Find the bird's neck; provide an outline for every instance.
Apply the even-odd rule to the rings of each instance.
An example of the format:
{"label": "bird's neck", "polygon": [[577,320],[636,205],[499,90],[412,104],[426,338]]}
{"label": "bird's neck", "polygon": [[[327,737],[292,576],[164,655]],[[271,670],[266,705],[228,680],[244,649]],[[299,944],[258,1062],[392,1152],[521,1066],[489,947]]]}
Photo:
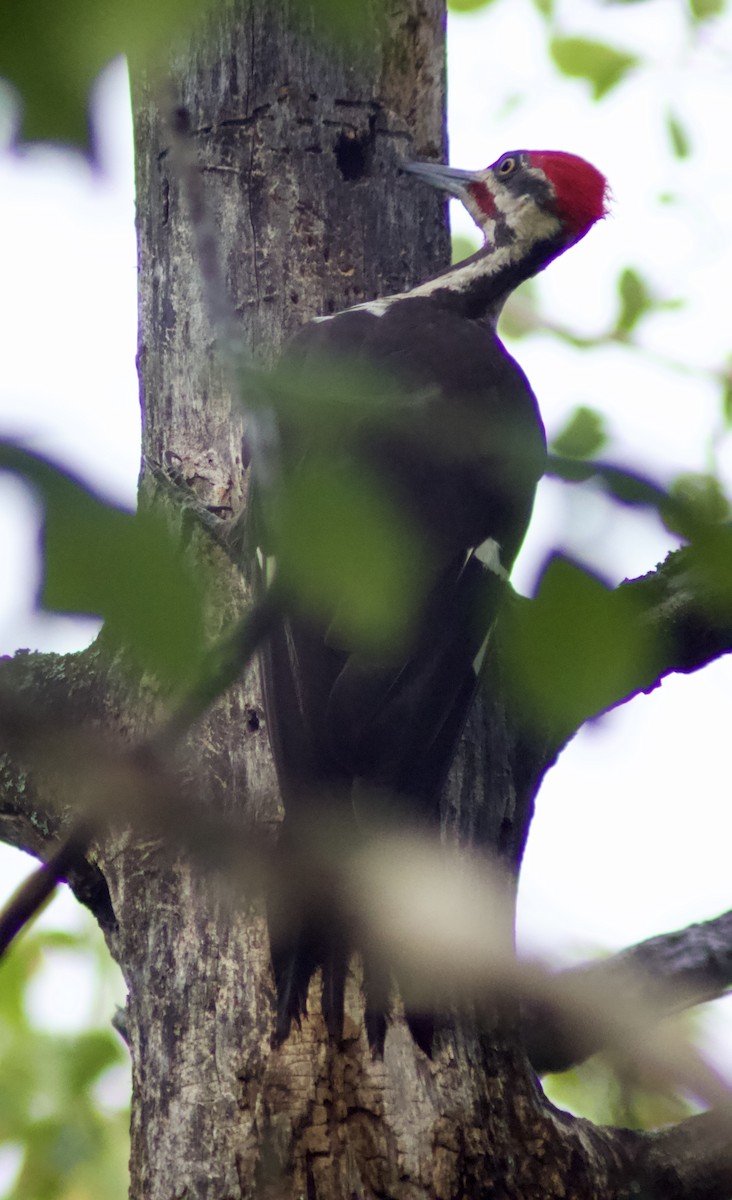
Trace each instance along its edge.
{"label": "bird's neck", "polygon": [[556,238],[537,241],[528,246],[513,242],[486,246],[469,258],[453,266],[434,278],[404,294],[406,298],[429,297],[441,305],[473,319],[486,318],[495,324],[508,297],[520,284],[546,267],[566,246]]}

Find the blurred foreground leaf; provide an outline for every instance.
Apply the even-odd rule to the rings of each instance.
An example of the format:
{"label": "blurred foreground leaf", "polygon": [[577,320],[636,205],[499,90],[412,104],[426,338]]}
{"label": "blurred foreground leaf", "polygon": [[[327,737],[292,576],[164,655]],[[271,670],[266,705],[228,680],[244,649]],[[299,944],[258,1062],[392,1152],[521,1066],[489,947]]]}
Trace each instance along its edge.
{"label": "blurred foreground leaf", "polygon": [[495,1],[493,0],[448,0],[448,6],[451,11],[462,13],[470,13],[486,8]]}
{"label": "blurred foreground leaf", "polygon": [[174,36],[216,0],[130,0],[33,0],[4,0],[0,8],[0,72],[17,90],[22,108],[22,129],[25,139],[66,142],[85,149],[88,136],[88,91],[102,68],[115,56],[125,53],[134,61],[146,61],[159,50],[165,50]]}
{"label": "blurred foreground leaf", "polygon": [[415,530],[383,496],[375,480],[349,463],[345,466],[324,458],[314,458],[283,482],[271,498],[267,519],[274,533],[278,583],[294,593],[306,611],[330,622],[333,640],[377,652],[393,650],[405,642],[415,619],[425,579],[426,557]]}
{"label": "blurred foreground leaf", "polygon": [[[399,404],[403,391],[388,373],[356,358],[308,355],[307,362],[301,363],[297,357],[297,338],[289,345],[294,351],[294,361],[284,357],[271,372],[248,367],[242,380],[244,411],[254,410],[264,418],[254,434],[258,454],[269,452],[271,439],[278,444],[277,455],[293,455],[298,462],[308,452],[331,454],[351,440],[365,424],[376,429],[404,422],[404,406]],[[265,445],[260,444],[263,432],[267,441]]]}
{"label": "blurred foreground leaf", "polygon": [[671,489],[666,491],[649,479],[607,464],[549,456],[546,474],[572,482],[594,480],[615,500],[630,507],[643,506],[655,509],[668,530],[681,536],[689,542],[678,562],[678,568],[701,610],[716,622],[732,620],[732,525],[729,521],[730,505],[715,476],[691,473],[681,477]]}
{"label": "blurred foreground leaf", "polygon": [[[23,139],[59,142],[86,150],[89,143],[88,107],[90,90],[100,72],[113,58],[124,53],[134,65],[156,66],[156,58],[166,59],[178,36],[186,34],[194,22],[201,22],[200,38],[205,36],[204,16],[223,0],[112,0],[4,0],[0,7],[0,75],[14,87],[20,104]],[[372,49],[383,34],[384,0],[372,0],[367,4],[354,4],[347,0],[312,0],[307,4],[294,4],[288,16],[307,33],[321,39],[347,40],[354,55]]]}
{"label": "blurred foreground leaf", "polygon": [[630,333],[645,313],[649,312],[654,306],[654,299],[650,290],[645,281],[635,269],[627,268],[621,273],[618,284],[620,303],[620,308],[616,322],[615,331],[617,335],[623,336]]}
{"label": "blurred foreground leaf", "polygon": [[585,406],[579,406],[574,412],[565,426],[553,441],[552,448],[555,453],[572,458],[582,459],[591,457],[599,452],[607,441],[607,433],[603,416],[595,410]]}
{"label": "blurred foreground leaf", "polygon": [[728,427],[732,426],[732,368],[728,362],[722,382],[722,412],[725,423]]}
{"label": "blurred foreground leaf", "polygon": [[637,56],[625,51],[621,51],[602,43],[578,37],[554,37],[550,44],[550,53],[558,69],[566,76],[586,79],[592,86],[594,99],[599,100],[622,80],[627,73],[639,63]]}
{"label": "blurred foreground leaf", "polygon": [[6,1200],[89,1200],[100,1195],[107,1200],[123,1200],[127,1193],[128,1115],[124,1109],[105,1113],[97,1103],[96,1088],[109,1070],[126,1070],[129,1058],[119,1037],[108,1026],[75,1033],[51,1033],[36,1027],[27,1010],[27,988],[38,981],[48,954],[84,954],[98,973],[90,989],[99,988],[114,971],[115,985],[119,979],[100,934],[89,919],[89,934],[66,934],[59,931],[34,930],[18,941],[0,963],[0,1090],[0,1145],[13,1145],[20,1150],[19,1172],[14,1184],[2,1194]]}
{"label": "blurred foreground leaf", "polygon": [[725,524],[709,530],[705,536],[699,538],[685,551],[684,564],[689,584],[697,592],[700,608],[705,611],[714,622],[727,622],[732,620],[732,526]]}
{"label": "blurred foreground leaf", "polygon": [[673,113],[669,112],[666,119],[667,129],[672,150],[675,156],[680,159],[688,158],[691,153],[691,142],[687,131],[677,116]]}
{"label": "blurred foreground leaf", "polygon": [[[358,55],[371,52],[386,33],[385,21],[387,16],[387,0],[370,0],[366,3],[354,3],[350,0],[297,0],[287,15],[305,36],[313,36],[321,43],[335,42],[344,43],[351,54]],[[263,4],[269,4],[272,0],[258,0]]]}
{"label": "blurred foreground leaf", "polygon": [[730,505],[718,478],[710,474],[689,472],[677,477],[669,488],[670,495],[688,507],[697,517],[702,522],[713,524],[728,520],[730,516]]}
{"label": "blurred foreground leaf", "polygon": [[529,279],[520,285],[509,297],[499,319],[499,328],[502,336],[518,339],[532,333],[541,328],[542,320],[539,311],[538,291],[535,279]]}
{"label": "blurred foreground leaf", "polygon": [[689,0],[689,5],[692,16],[695,20],[702,21],[721,14],[725,9],[725,0]]}
{"label": "blurred foreground leaf", "polygon": [[105,636],[130,650],[141,668],[151,670],[172,686],[186,681],[198,665],[203,645],[203,591],[184,561],[180,548],[160,517],[149,511],[134,513],[105,502],[70,473],[12,443],[0,443],[0,470],[12,471],[26,481],[38,495],[44,508],[42,606],[48,610],[99,616],[105,621]]}
{"label": "blurred foreground leaf", "polygon": [[479,248],[479,242],[477,238],[473,238],[463,234],[453,234],[451,241],[451,262],[457,263],[462,261],[474,254]]}
{"label": "blurred foreground leaf", "polygon": [[504,625],[506,657],[510,667],[511,686],[530,720],[559,732],[570,731],[652,678],[656,648],[641,631],[639,604],[627,591],[610,589],[593,574],[564,557],[555,554],[544,569],[535,600],[521,602],[507,608]]}
{"label": "blurred foreground leaf", "polygon": [[614,500],[629,507],[649,507],[656,510],[668,528],[689,539],[706,534],[706,524],[699,521],[696,513],[682,498],[674,497],[653,481],[631,470],[626,470],[607,463],[550,454],[547,461],[546,476],[560,478],[568,483],[595,482]]}
{"label": "blurred foreground leaf", "polygon": [[690,1115],[694,1109],[683,1097],[668,1090],[654,1090],[627,1076],[617,1073],[603,1056],[595,1055],[589,1061],[560,1075],[547,1075],[541,1082],[550,1100],[559,1107],[597,1124],[636,1129],[655,1129],[681,1120]]}
{"label": "blurred foreground leaf", "polygon": [[[278,562],[276,579],[308,613],[329,625],[334,639],[366,652],[390,654],[405,646],[429,586],[435,548],[420,516],[430,501],[428,490],[439,472],[449,473],[480,452],[482,438],[486,453],[495,455],[500,444],[519,470],[525,470],[526,454],[519,432],[509,419],[500,427],[483,425],[470,410],[440,404],[440,397],[404,386],[397,375],[365,364],[359,357],[319,356],[306,345],[303,359],[296,337],[291,346],[291,357],[269,374],[247,371],[250,429],[257,493],[263,519],[259,545]],[[422,483],[420,496],[412,484],[400,487],[411,475]],[[415,420],[415,408],[426,402],[427,418]]]}

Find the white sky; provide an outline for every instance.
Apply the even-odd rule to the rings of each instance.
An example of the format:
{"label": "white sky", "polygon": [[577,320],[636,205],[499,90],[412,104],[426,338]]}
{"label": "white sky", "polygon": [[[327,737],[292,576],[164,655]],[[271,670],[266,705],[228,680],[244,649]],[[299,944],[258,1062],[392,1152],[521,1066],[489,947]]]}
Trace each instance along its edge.
{"label": "white sky", "polygon": [[[529,0],[497,0],[484,14],[452,18],[450,52],[451,162],[478,168],[512,148],[562,148],[584,154],[607,173],[614,192],[613,216],[542,276],[541,289],[552,319],[585,334],[601,329],[615,314],[617,273],[630,263],[647,276],[662,297],[685,296],[686,307],[654,317],[642,327],[648,359],[618,347],[586,354],[540,336],[512,347],[536,389],[550,434],[558,430],[577,403],[590,403],[606,413],[614,436],[607,455],[668,480],[681,470],[705,470],[711,432],[720,426],[718,396],[703,369],[723,364],[730,352],[728,282],[732,275],[732,173],[726,151],[732,18],[719,19],[690,40],[682,3],[606,4],[572,0],[557,5],[561,32],[599,38],[651,58],[654,70],[640,69],[596,107],[582,81],[559,81],[545,56],[542,24]],[[551,773],[541,793],[522,878],[520,925],[522,943],[565,962],[599,946],[610,949],[714,915],[732,906],[728,864],[732,830],[726,746],[732,664],[725,660],[697,676],[672,680],[580,734]],[[114,65],[100,90],[109,174],[102,180],[57,152],[0,159],[0,318],[3,369],[0,378],[0,434],[13,434],[67,463],[115,500],[133,502],[140,447],[135,369],[136,273],[130,139],[122,71]],[[517,583],[528,587],[545,548],[560,539],[617,580],[653,568],[672,543],[656,523],[554,485],[543,486]],[[5,569],[0,598],[0,654],[22,647],[65,650],[85,645],[94,626],[33,612],[33,505],[12,481],[0,478],[0,541]],[[38,1013],[56,1027],[78,1026],[79,984],[71,983],[67,1009],[58,982],[51,982],[46,1001],[37,996]],[[732,1070],[732,1003],[712,1005],[708,1026],[718,1032],[714,1050]],[[671,158],[663,119],[671,107],[689,130],[695,154],[683,163]],[[0,847],[3,894],[26,872],[26,860]],[[66,896],[43,919],[77,921],[75,906]],[[717,453],[729,485],[732,472],[732,438],[721,437]],[[678,373],[657,360],[671,359],[693,369]],[[466,218],[458,210],[453,224],[467,230]],[[660,194],[673,194],[675,202],[658,205]]]}
{"label": "white sky", "polygon": [[[536,389],[549,432],[557,431],[578,402],[604,411],[614,435],[604,457],[632,465],[665,482],[682,470],[707,470],[710,436],[721,426],[718,394],[703,368],[723,366],[731,352],[728,294],[732,267],[732,174],[726,152],[732,20],[728,15],[689,39],[684,5],[662,0],[626,5],[573,0],[557,5],[559,32],[596,38],[650,58],[654,69],[636,71],[598,106],[589,104],[582,81],[559,81],[545,55],[542,23],[529,0],[502,0],[477,17],[452,17],[450,52],[450,128],[452,165],[478,167],[512,147],[562,148],[585,155],[608,175],[614,196],[612,216],[540,278],[550,320],[587,334],[605,329],[616,311],[616,279],[623,266],[636,266],[662,298],[685,297],[685,308],[652,317],[641,328],[647,359],[618,346],[587,355],[540,337],[511,347]],[[520,942],[562,961],[574,960],[596,946],[611,949],[718,914],[732,906],[728,861],[732,829],[727,749],[732,663],[725,659],[699,675],[670,679],[650,697],[642,696],[576,737],[542,787],[524,863],[519,904]],[[661,561],[672,542],[655,520],[622,511],[555,485],[544,486],[516,582],[529,583],[544,550],[559,538],[615,580],[642,573]],[[710,1049],[732,1069],[732,999],[709,1006]],[[670,157],[664,120],[672,109],[689,131],[695,154],[683,163]],[[717,456],[729,491],[732,478],[732,438],[718,440]],[[453,226],[469,232],[471,223],[454,203]],[[657,358],[702,370],[672,371]],[[658,205],[662,194],[675,195],[675,203]]]}

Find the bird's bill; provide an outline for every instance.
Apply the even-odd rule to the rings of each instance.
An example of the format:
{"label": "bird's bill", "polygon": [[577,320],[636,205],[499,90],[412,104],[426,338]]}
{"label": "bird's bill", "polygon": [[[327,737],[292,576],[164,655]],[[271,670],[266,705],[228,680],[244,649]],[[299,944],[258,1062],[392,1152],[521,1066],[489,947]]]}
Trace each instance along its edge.
{"label": "bird's bill", "polygon": [[458,197],[462,197],[470,184],[476,181],[476,173],[436,163],[422,162],[404,163],[402,169],[421,178],[424,182]]}

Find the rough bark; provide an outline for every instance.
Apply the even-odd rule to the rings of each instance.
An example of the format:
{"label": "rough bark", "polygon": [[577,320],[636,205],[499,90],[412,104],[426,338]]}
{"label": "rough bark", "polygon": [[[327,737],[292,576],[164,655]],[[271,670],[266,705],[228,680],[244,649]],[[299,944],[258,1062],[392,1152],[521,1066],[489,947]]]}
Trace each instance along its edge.
{"label": "rough bark", "polygon": [[[416,1048],[402,1020],[393,1021],[382,1061],[372,1059],[366,1043],[356,963],[348,980],[346,1035],[339,1046],[327,1040],[314,987],[310,1015],[282,1047],[272,1050],[272,984],[262,902],[206,869],[201,856],[182,853],[171,828],[164,837],[116,831],[99,837],[87,868],[105,890],[96,907],[129,988],[126,1022],[133,1062],[131,1196],[136,1200],[226,1200],[253,1195],[332,1200],[358,1196],[612,1199],[636,1193],[641,1175],[651,1195],[667,1159],[658,1142],[649,1158],[643,1138],[571,1120],[545,1103],[522,1048],[516,1013],[500,1010],[446,1017],[431,1062]],[[238,512],[247,491],[241,448],[242,420],[215,352],[215,335],[205,305],[180,178],[172,170],[166,104],[187,112],[230,294],[252,354],[267,363],[286,335],[310,316],[407,287],[444,266],[448,250],[440,204],[396,173],[401,154],[429,156],[444,152],[444,14],[441,0],[405,0],[392,4],[367,53],[308,35],[305,6],[232,0],[220,7],[205,34],[177,55],[166,100],[142,79],[135,86],[140,292],[140,372],[145,454],[153,462],[174,464],[203,501],[225,514]],[[504,702],[498,658],[492,667],[490,699],[472,715],[445,802],[445,836],[492,850],[516,875],[538,786],[551,752],[519,733]],[[249,672],[192,731],[176,765],[181,796],[201,812],[269,835],[281,817],[255,671]],[[28,664],[27,686],[67,709],[69,683],[78,715],[129,745],[144,736],[161,705],[147,690],[132,688],[110,659],[91,653],[58,663],[39,657]],[[3,837],[43,855],[56,830],[51,814],[50,790],[8,760],[3,792]],[[190,536],[192,550],[217,574],[217,604],[209,619],[212,636],[239,615],[247,599],[243,579],[225,553],[199,529]],[[153,480],[145,478],[144,496],[155,493]]]}

